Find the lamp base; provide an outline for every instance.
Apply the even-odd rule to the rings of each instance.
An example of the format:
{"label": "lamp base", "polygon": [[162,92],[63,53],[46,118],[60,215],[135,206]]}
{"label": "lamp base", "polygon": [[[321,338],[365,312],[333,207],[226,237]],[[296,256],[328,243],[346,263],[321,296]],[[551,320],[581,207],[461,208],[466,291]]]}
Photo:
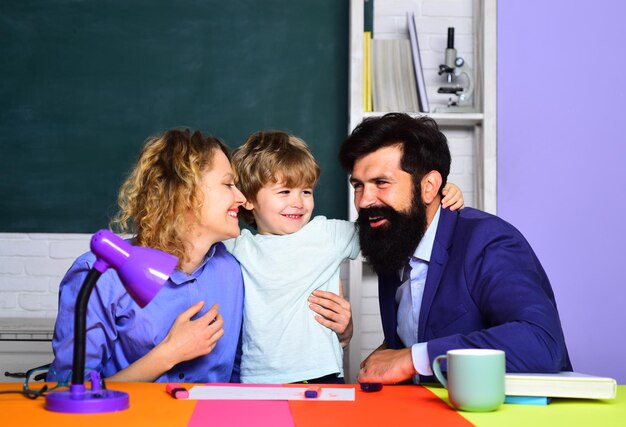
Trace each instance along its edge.
{"label": "lamp base", "polygon": [[129,408],[129,397],[128,393],[108,389],[106,390],[86,390],[79,392],[67,390],[51,392],[46,397],[45,409],[56,412],[71,413],[97,413],[121,411]]}

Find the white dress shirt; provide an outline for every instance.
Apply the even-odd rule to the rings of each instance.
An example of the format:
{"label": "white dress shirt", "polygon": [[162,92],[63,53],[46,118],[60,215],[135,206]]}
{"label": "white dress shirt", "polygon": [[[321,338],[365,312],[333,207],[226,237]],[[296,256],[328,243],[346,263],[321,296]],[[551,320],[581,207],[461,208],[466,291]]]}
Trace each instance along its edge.
{"label": "white dress shirt", "polygon": [[[439,208],[412,256],[409,260],[409,265],[401,269],[400,276],[404,281],[396,293],[396,301],[398,305],[397,320],[397,333],[406,347],[411,347],[412,358],[415,369],[421,375],[433,375],[428,354],[426,342],[418,343],[418,327],[420,311],[429,264],[440,215],[440,208]],[[415,382],[419,382],[419,376],[414,377]]]}

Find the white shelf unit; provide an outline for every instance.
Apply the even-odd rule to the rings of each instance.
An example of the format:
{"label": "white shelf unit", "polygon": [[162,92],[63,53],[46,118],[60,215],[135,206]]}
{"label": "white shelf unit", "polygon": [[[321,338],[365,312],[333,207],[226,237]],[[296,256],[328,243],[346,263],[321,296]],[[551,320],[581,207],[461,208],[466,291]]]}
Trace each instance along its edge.
{"label": "white shelf unit", "polygon": [[[461,188],[474,195],[472,206],[494,214],[496,209],[496,36],[497,0],[456,0],[473,11],[471,40],[473,45],[472,59],[475,83],[474,102],[477,113],[432,113],[426,114],[436,120],[445,134],[462,130],[469,133],[473,146],[473,189]],[[376,276],[360,258],[348,264],[348,295],[352,304],[355,332],[348,351],[347,382],[355,381],[361,361],[382,342],[382,330],[379,319]],[[349,132],[366,117],[382,115],[386,112],[364,112],[362,103],[363,77],[363,62],[364,0],[350,0],[350,55]],[[408,31],[401,18],[406,12],[430,6],[434,7],[440,15],[443,32],[451,21],[433,0],[374,0],[374,8],[380,5],[386,9],[396,9],[400,18],[396,18],[397,34],[408,39]],[[349,185],[350,220],[355,220],[357,215],[353,202],[353,192]],[[376,9],[374,15],[374,37],[377,37]],[[441,48],[440,57],[443,62],[445,45]],[[454,7],[454,3],[446,2],[447,6]],[[431,98],[435,93],[429,90],[428,94]],[[411,113],[418,116],[425,113]]]}

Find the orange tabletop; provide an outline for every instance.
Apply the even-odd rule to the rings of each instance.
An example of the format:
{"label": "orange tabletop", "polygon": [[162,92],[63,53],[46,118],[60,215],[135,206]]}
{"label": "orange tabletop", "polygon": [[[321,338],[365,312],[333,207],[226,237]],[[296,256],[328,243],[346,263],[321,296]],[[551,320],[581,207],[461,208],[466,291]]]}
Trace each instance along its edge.
{"label": "orange tabletop", "polygon": [[[0,394],[0,417],[2,426],[37,426],[42,427],[51,426],[110,427],[133,426],[166,426],[170,427],[187,426],[196,405],[195,401],[174,399],[165,392],[165,385],[161,383],[117,383],[109,382],[106,386],[110,389],[122,391],[129,393],[130,399],[130,408],[119,412],[99,414],[67,414],[51,412],[44,408],[45,398],[39,398],[32,400],[18,394]],[[18,383],[0,383],[0,390],[20,390],[23,385]]]}

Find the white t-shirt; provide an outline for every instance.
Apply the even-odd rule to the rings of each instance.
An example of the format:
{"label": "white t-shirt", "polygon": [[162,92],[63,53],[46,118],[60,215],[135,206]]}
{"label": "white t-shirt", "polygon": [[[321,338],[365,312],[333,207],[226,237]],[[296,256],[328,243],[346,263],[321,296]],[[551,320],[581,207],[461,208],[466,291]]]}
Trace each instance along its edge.
{"label": "white t-shirt", "polygon": [[240,237],[224,242],[227,248],[239,261],[242,267],[245,287],[243,328],[243,352],[241,364],[241,381],[249,383],[287,383],[316,378],[335,373],[343,374],[343,352],[336,333],[318,323],[307,299],[315,289],[339,293],[339,266],[346,258],[355,259],[359,252],[358,235],[354,223],[340,220],[329,220],[322,216],[317,216],[297,232],[286,235],[255,235],[244,229]]}

